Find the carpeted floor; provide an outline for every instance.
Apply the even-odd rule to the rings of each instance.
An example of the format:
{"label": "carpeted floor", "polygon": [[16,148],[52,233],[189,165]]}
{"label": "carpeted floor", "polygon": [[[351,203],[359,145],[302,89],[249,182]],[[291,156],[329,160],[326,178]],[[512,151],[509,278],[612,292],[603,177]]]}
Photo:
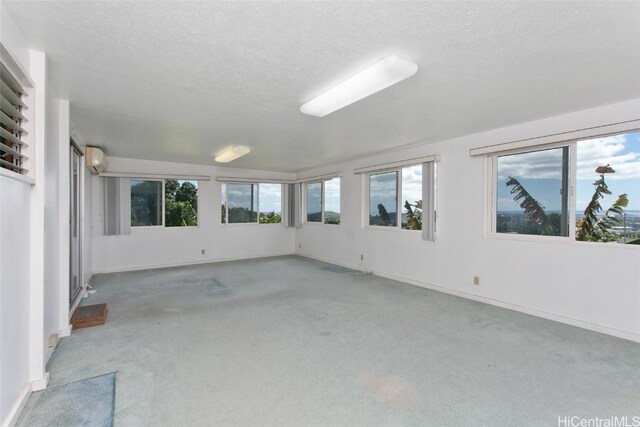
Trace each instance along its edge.
{"label": "carpeted floor", "polygon": [[17,427],[73,427],[77,426],[96,427],[110,427],[114,425],[115,384],[116,378],[116,373],[107,374],[74,382],[62,385],[50,387],[43,391],[33,393],[17,423]]}
{"label": "carpeted floor", "polygon": [[115,404],[116,426],[477,426],[523,426],[558,425],[558,416],[601,417],[640,415],[640,344],[386,279],[298,257],[275,258],[113,274],[95,276],[92,284],[97,291],[84,304],[109,303],[109,316],[106,325],[78,330],[61,341],[49,364],[52,386],[107,372],[118,371],[118,391]]}

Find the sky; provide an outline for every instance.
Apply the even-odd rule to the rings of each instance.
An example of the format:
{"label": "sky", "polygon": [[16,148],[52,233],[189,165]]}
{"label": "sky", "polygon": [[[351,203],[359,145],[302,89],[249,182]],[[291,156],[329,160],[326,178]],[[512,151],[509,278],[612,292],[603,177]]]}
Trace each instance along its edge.
{"label": "sky", "polygon": [[[594,170],[599,166],[610,165],[616,172],[605,176],[606,183],[613,194],[602,199],[600,202],[605,210],[623,193],[628,194],[629,204],[626,210],[640,210],[640,132],[624,134],[580,141],[577,142],[576,199],[576,212],[582,212],[591,199],[594,189],[593,182],[600,177]],[[562,149],[551,149],[529,153],[498,157],[498,211],[521,211],[510,192],[510,188],[505,185],[509,176],[516,178],[547,210],[560,210],[561,194]]]}
{"label": "sky", "polygon": [[[268,213],[270,212],[281,213],[282,209],[281,202],[281,184],[269,184],[263,183],[258,185],[259,199],[259,211],[262,213]],[[230,207],[242,207],[247,209],[251,209],[251,189],[253,184],[227,184],[223,188],[223,201],[226,196]],[[256,189],[254,186],[254,203],[256,203],[255,199],[257,199]]]}
{"label": "sky", "polygon": [[282,185],[277,183],[265,184],[259,184],[259,205],[260,212],[265,213],[275,212],[277,214],[281,213],[282,209]]}
{"label": "sky", "polygon": [[322,184],[318,182],[316,183],[311,183],[307,184],[307,214],[313,214],[321,212],[321,196]]}
{"label": "sky", "polygon": [[[379,214],[377,206],[380,202],[384,205],[388,212],[396,212],[396,188],[398,176],[396,172],[389,172],[385,173],[370,175],[369,208],[370,215],[375,216]],[[406,200],[413,204],[417,201],[422,199],[422,165],[419,165],[411,167],[403,168],[402,171],[401,181],[402,185],[401,196],[402,206]]]}
{"label": "sky", "polygon": [[325,182],[325,211],[330,211],[340,213],[340,194],[341,178],[337,177]]}

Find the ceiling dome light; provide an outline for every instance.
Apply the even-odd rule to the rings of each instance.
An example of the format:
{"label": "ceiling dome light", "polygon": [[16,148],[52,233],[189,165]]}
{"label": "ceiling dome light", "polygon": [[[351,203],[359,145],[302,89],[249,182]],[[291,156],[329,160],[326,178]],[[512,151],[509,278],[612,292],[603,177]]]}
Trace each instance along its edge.
{"label": "ceiling dome light", "polygon": [[233,145],[228,147],[227,147],[216,155],[214,158],[215,161],[219,163],[227,163],[247,154],[250,152],[250,147],[237,145]]}
{"label": "ceiling dome light", "polygon": [[308,115],[322,117],[406,79],[416,73],[418,68],[417,64],[395,55],[391,55],[379,61],[368,68],[361,71],[329,90],[304,104],[300,108],[301,112]]}

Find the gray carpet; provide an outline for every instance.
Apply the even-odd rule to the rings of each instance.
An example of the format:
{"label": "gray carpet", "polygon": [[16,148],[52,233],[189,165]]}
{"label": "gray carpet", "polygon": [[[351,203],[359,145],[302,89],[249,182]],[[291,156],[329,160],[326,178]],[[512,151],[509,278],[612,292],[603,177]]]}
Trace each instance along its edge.
{"label": "gray carpet", "polygon": [[115,380],[115,373],[108,374],[49,388],[43,391],[32,394],[16,426],[46,426],[51,427],[89,426],[93,427],[114,426]]}
{"label": "gray carpet", "polygon": [[104,326],[74,330],[71,336],[61,340],[48,365],[52,386],[112,371],[118,371],[115,423],[118,427],[205,426],[258,427],[343,426],[353,427],[438,426],[558,426],[558,416],[603,417],[640,415],[640,344],[367,274],[337,273],[346,269],[298,257],[282,257],[93,276],[92,285],[98,291],[83,302],[87,304],[109,303],[109,318]]}

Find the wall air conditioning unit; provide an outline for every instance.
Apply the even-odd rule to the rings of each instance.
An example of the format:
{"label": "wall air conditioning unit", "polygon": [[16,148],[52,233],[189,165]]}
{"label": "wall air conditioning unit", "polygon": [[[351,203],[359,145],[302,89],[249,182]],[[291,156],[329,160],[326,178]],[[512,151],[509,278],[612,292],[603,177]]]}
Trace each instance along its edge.
{"label": "wall air conditioning unit", "polygon": [[102,150],[96,147],[91,147],[87,146],[85,152],[85,162],[88,169],[90,170],[92,174],[99,174],[105,170],[105,164],[106,160],[104,154]]}

